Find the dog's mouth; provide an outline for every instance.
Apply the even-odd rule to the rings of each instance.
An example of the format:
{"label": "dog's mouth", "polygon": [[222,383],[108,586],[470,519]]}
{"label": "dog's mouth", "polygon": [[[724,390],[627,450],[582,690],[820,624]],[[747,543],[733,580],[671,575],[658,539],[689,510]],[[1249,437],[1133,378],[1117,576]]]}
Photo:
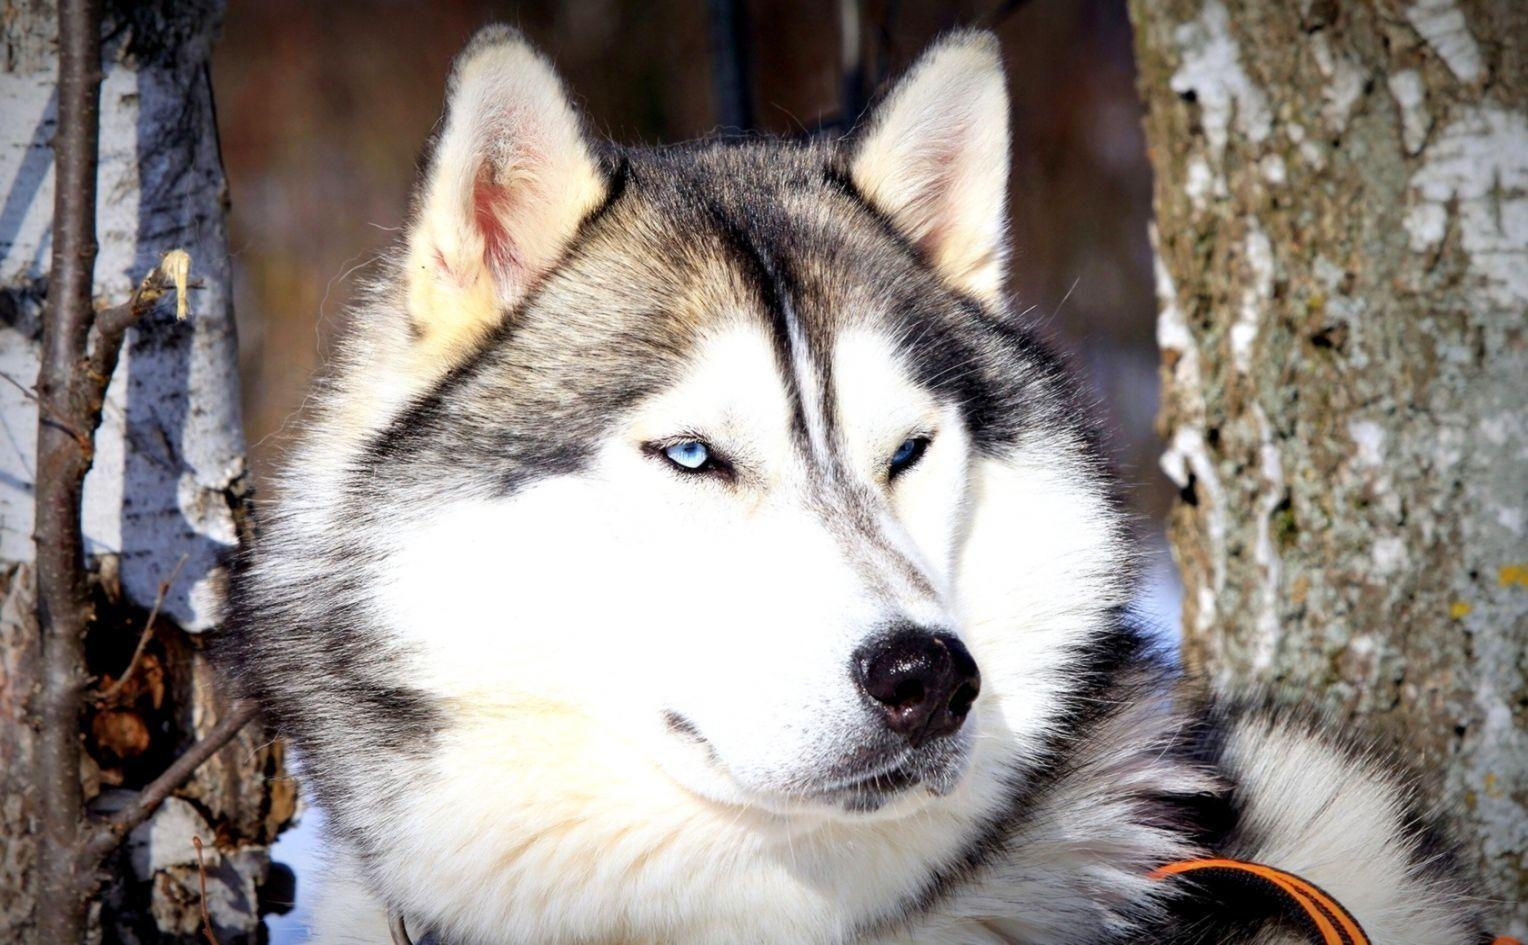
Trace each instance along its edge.
{"label": "dog's mouth", "polygon": [[[837,771],[798,778],[767,793],[792,805],[804,804],[814,807],[828,806],[853,814],[871,814],[920,787],[935,796],[947,795],[963,777],[967,752],[963,740],[950,740],[917,748],[891,752],[866,746],[855,753],[856,757]],[[690,719],[676,712],[664,712],[664,723],[669,732],[699,748],[710,767],[737,782],[715,748]],[[740,783],[748,793],[761,793]]]}
{"label": "dog's mouth", "polygon": [[852,813],[869,813],[879,810],[895,797],[923,783],[925,777],[903,759],[884,769],[867,773],[828,785],[810,795]]}

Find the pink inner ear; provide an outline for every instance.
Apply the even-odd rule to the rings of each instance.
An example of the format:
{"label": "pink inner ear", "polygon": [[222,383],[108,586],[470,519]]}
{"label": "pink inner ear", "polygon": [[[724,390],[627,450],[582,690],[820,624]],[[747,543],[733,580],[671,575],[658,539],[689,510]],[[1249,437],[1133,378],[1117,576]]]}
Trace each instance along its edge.
{"label": "pink inner ear", "polygon": [[952,191],[956,185],[955,163],[960,155],[958,147],[951,146],[932,149],[920,154],[916,170],[917,194],[908,209],[921,224],[923,232],[917,242],[919,249],[930,256],[934,256],[955,230],[953,199]]}
{"label": "pink inner ear", "polygon": [[504,187],[494,180],[495,175],[492,167],[484,165],[475,179],[472,192],[473,218],[484,245],[484,264],[498,283],[501,291],[509,289],[518,279],[523,269],[523,264],[511,235],[510,225],[513,218],[514,200]]}

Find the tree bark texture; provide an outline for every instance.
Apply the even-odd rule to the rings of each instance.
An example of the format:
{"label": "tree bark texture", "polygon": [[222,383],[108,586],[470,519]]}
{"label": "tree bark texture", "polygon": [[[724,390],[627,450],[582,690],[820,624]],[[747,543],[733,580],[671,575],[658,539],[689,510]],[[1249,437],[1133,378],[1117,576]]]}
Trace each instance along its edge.
{"label": "tree bark texture", "polygon": [[[123,302],[167,249],[187,249],[197,283],[185,322],[176,321],[173,303],[147,315],[129,333],[109,387],[84,496],[84,525],[94,620],[85,646],[93,692],[114,691],[105,702],[87,697],[81,721],[83,791],[97,815],[122,807],[191,743],[215,728],[230,700],[201,654],[200,633],[216,629],[223,565],[246,526],[247,511],[225,220],[227,200],[206,67],[223,7],[217,0],[187,3],[107,3],[96,212],[100,248],[92,291],[97,307]],[[49,285],[56,125],[57,35],[53,2],[7,3],[0,27],[0,492],[0,857],[0,941],[36,941],[36,838],[41,786],[30,781],[37,741],[40,652],[35,619],[34,485],[38,466],[36,379]],[[268,844],[294,811],[295,791],[283,773],[280,749],[251,728],[218,753],[107,861],[110,879],[93,914],[94,934],[109,942],[192,942],[200,926],[194,835],[206,843],[207,899],[216,932],[224,945],[258,940],[260,886],[268,871]],[[161,603],[140,656],[132,659],[157,601]]]}
{"label": "tree bark texture", "polygon": [[1264,684],[1320,706],[1395,743],[1432,780],[1425,789],[1452,812],[1508,934],[1528,934],[1528,492],[1528,78],[1528,5],[1515,0],[1299,0],[1131,0],[1155,192],[1165,471],[1181,489],[1169,535],[1185,584],[1184,657],[1189,666],[1231,685]]}

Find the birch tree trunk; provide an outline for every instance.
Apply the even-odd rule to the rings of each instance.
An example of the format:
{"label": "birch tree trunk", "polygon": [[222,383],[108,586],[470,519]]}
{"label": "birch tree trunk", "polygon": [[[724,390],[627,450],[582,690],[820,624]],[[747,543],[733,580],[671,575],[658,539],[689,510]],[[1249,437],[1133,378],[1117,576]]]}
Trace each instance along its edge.
{"label": "birch tree trunk", "polygon": [[1461,816],[1460,829],[1500,911],[1500,933],[1528,934],[1528,550],[1523,533],[1528,494],[1528,164],[1528,5],[1515,0],[1300,0],[1131,0],[1155,192],[1166,472],[1182,490],[1169,535],[1185,582],[1184,655],[1189,665],[1225,682],[1271,684],[1387,736],[1435,780],[1427,788]]}
{"label": "birch tree trunk", "polygon": [[[167,249],[186,249],[199,284],[183,323],[169,305],[132,328],[107,394],[93,467],[86,481],[84,524],[96,588],[96,619],[86,646],[97,691],[116,691],[85,711],[83,784],[94,811],[112,810],[216,724],[228,701],[200,650],[199,635],[216,627],[222,563],[238,541],[247,513],[225,222],[226,195],[206,66],[222,10],[219,0],[197,2],[116,4],[107,15],[101,112],[96,299],[120,303]],[[38,346],[49,259],[56,110],[56,13],[52,2],[18,1],[4,7],[0,112],[0,669],[0,942],[35,941],[35,788],[29,783],[34,743],[37,641],[33,602],[33,484],[36,456]],[[207,897],[216,932],[224,944],[258,941],[260,888],[268,869],[268,844],[292,813],[295,794],[282,772],[280,748],[248,730],[203,767],[107,864],[113,876],[103,892],[95,925],[106,942],[192,942],[200,925],[194,835],[206,843]],[[140,656],[133,655],[157,601],[160,605]]]}

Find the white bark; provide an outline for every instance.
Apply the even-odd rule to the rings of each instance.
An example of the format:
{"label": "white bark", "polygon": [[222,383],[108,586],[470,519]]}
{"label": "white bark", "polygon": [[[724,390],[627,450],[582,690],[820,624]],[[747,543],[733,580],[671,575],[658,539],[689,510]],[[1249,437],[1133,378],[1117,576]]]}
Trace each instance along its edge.
{"label": "white bark", "polygon": [[[85,532],[92,553],[119,555],[122,585],[129,599],[147,608],[179,557],[188,556],[165,600],[164,611],[190,632],[206,629],[217,622],[216,575],[220,559],[237,543],[231,492],[243,477],[243,440],[224,216],[226,195],[205,68],[213,32],[210,28],[190,37],[172,60],[147,65],[126,57],[108,61],[102,86],[96,294],[100,300],[122,301],[165,250],[179,247],[189,251],[201,289],[192,292],[189,321],[178,326],[167,309],[131,331],[111,386],[85,495]],[[31,561],[36,409],[28,390],[37,374],[40,291],[45,283],[51,222],[55,60],[41,56],[0,73],[0,174],[5,196],[0,208],[0,279],[9,288],[8,315],[0,326],[0,372],[17,383],[0,380],[0,560]]]}
{"label": "white bark", "polygon": [[1528,437],[1528,6],[1514,0],[1307,0],[1279,5],[1253,0],[1134,0],[1132,5],[1156,186],[1159,336],[1164,358],[1163,467],[1185,496],[1172,516],[1171,539],[1185,582],[1185,658],[1225,683],[1261,683],[1352,717],[1391,739],[1428,778],[1430,796],[1453,814],[1490,897],[1501,904],[1499,933],[1528,934]]}
{"label": "white bark", "polygon": [[[166,250],[184,248],[193,260],[189,317],[177,323],[171,303],[130,330],[110,386],[85,494],[84,532],[108,602],[89,641],[93,653],[111,653],[110,672],[117,672],[162,582],[175,572],[161,611],[170,622],[154,635],[164,681],[157,696],[117,708],[152,721],[143,758],[169,757],[212,727],[227,700],[193,636],[217,626],[223,563],[236,546],[247,509],[226,222],[226,195],[206,66],[221,14],[221,0],[197,3],[124,5],[116,8],[127,22],[108,22],[101,115],[96,294],[99,304],[121,303]],[[30,942],[32,904],[29,873],[35,852],[27,832],[31,737],[27,712],[36,649],[30,611],[36,406],[32,395],[50,247],[56,71],[54,11],[50,3],[7,4],[3,21],[5,60],[0,75],[0,633],[0,833],[0,941]],[[290,816],[295,799],[282,774],[280,747],[256,743],[247,732],[207,763],[183,790],[140,829],[112,865],[120,873],[103,893],[102,925],[111,939],[190,942],[198,934],[197,881],[192,833],[208,845],[208,898],[217,932],[225,945],[257,939],[257,893],[268,866],[267,843]],[[97,810],[108,810],[148,775],[126,763],[100,771],[95,747],[84,778]],[[154,698],[168,706],[168,720],[155,714]]]}

